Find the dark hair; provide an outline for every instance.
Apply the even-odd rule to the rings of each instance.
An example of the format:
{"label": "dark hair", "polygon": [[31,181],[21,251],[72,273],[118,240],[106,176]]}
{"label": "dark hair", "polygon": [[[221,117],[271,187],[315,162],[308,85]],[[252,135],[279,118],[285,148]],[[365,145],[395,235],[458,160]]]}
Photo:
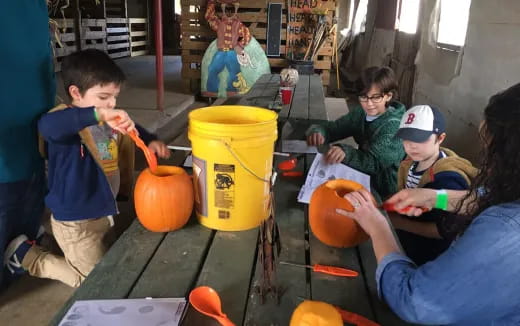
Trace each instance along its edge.
{"label": "dark hair", "polygon": [[480,134],[484,144],[482,156],[483,160],[481,169],[471,186],[470,193],[465,199],[470,201],[469,205],[470,209],[468,219],[469,221],[478,215],[488,207],[520,199],[520,183],[518,179],[520,175],[520,84],[516,84],[508,89],[491,97],[487,106],[484,111],[484,122],[480,129]]}
{"label": "dark hair", "polygon": [[358,95],[366,95],[369,91],[372,86],[376,86],[381,89],[382,93],[387,93],[392,92],[393,98],[397,98],[397,93],[398,83],[395,77],[395,75],[392,69],[386,66],[384,67],[370,67],[365,69],[362,73],[359,79],[356,84],[356,88]]}
{"label": "dark hair", "polygon": [[69,87],[73,85],[77,86],[82,96],[89,89],[97,85],[104,85],[112,83],[119,85],[123,84],[126,78],[123,72],[111,58],[105,52],[95,49],[88,49],[70,54],[63,59],[61,67],[62,77],[66,93],[70,96],[69,91]]}

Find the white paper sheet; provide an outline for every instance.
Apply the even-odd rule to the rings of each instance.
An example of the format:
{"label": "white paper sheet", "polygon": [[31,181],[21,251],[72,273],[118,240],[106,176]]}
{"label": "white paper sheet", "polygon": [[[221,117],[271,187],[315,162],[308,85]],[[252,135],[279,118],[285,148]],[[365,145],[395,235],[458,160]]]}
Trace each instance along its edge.
{"label": "white paper sheet", "polygon": [[313,146],[308,146],[305,140],[283,140],[282,143],[282,151],[286,153],[318,153],[317,147]]}
{"label": "white paper sheet", "polygon": [[156,299],[131,299],[109,300],[84,300],[76,301],[69,310],[58,326],[85,326],[89,325],[96,326],[111,326],[115,325],[136,326],[150,325],[173,326],[178,326],[183,316],[187,301],[183,298],[158,298]]}
{"label": "white paper sheet", "polygon": [[366,189],[370,189],[370,176],[347,166],[343,164],[327,164],[324,160],[322,154],[318,153],[315,158],[307,175],[305,183],[302,187],[298,195],[298,201],[304,203],[309,203],[313,192],[319,186],[328,180],[339,179],[345,179],[357,182],[363,185]]}

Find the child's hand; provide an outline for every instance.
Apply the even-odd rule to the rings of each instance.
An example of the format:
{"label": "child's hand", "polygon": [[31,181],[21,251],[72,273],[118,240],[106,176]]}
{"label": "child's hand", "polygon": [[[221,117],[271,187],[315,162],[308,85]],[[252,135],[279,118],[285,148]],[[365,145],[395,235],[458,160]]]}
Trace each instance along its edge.
{"label": "child's hand", "polygon": [[156,140],[150,142],[148,146],[149,150],[156,154],[161,158],[166,159],[170,157],[170,151],[164,143],[160,141]]}
{"label": "child's hand", "polygon": [[307,144],[310,146],[317,146],[321,145],[325,142],[325,138],[319,133],[313,133],[307,137]]}
{"label": "child's hand", "polygon": [[332,146],[325,156],[325,161],[330,164],[341,163],[346,156],[346,155],[342,148],[338,146]]}
{"label": "child's hand", "polygon": [[138,132],[135,128],[135,124],[128,114],[124,110],[114,109],[110,109],[96,108],[97,115],[100,121],[106,122],[111,128],[120,132],[124,134],[134,131]]}

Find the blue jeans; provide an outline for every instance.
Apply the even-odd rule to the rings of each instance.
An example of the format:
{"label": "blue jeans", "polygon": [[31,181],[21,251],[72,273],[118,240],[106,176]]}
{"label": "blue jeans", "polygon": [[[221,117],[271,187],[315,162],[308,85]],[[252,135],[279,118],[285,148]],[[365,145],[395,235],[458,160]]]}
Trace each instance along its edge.
{"label": "blue jeans", "polygon": [[[35,172],[31,179],[21,181],[5,183],[0,183],[0,262],[4,262],[4,251],[9,242],[19,235],[24,234],[31,240],[35,239],[39,228],[44,210],[44,197],[46,193],[46,188],[45,175],[43,170]],[[3,276],[4,268],[0,268],[0,288],[4,288],[8,281],[5,274]]]}
{"label": "blue jeans", "polygon": [[240,65],[238,62],[236,53],[234,50],[226,51],[222,51],[218,50],[215,54],[209,66],[208,70],[207,91],[217,93],[219,85],[219,80],[218,76],[221,71],[226,67],[228,71],[229,75],[227,82],[227,91],[232,92],[237,92],[236,88],[231,84],[237,80],[237,74],[241,72]]}

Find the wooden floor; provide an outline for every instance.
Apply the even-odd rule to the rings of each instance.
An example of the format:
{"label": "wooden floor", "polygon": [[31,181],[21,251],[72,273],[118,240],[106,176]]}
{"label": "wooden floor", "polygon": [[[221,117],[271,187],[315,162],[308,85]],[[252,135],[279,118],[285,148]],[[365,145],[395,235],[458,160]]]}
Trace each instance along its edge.
{"label": "wooden floor", "polygon": [[[281,233],[282,249],[279,261],[303,264],[326,264],[345,267],[359,271],[361,276],[354,278],[343,278],[315,273],[307,269],[288,265],[277,265],[277,281],[281,295],[279,304],[272,298],[262,305],[257,290],[261,277],[261,270],[257,260],[258,229],[238,232],[228,232],[211,230],[199,225],[194,217],[188,225],[178,231],[167,233],[154,233],[146,231],[137,220],[124,233],[56,317],[53,323],[57,325],[74,300],[95,299],[159,297],[187,297],[192,289],[200,284],[213,287],[221,297],[224,311],[232,321],[239,325],[261,326],[266,325],[288,325],[292,312],[305,299],[324,301],[364,316],[383,325],[405,325],[377,298],[375,280],[376,262],[369,241],[356,248],[340,249],[329,247],[317,240],[309,229],[306,205],[298,203],[296,199],[304,178],[279,178],[275,184],[276,218]],[[301,76],[300,82],[296,87],[292,104],[275,108],[280,111],[278,130],[280,139],[301,139],[310,123],[327,119],[324,105],[323,92],[318,77]],[[276,75],[264,75],[247,97],[228,100],[237,104],[248,103],[252,105],[267,107],[277,100],[278,80]],[[218,325],[215,321],[196,312],[190,308],[182,325]],[[298,169],[306,171],[314,158],[308,154],[299,164]],[[172,163],[181,165],[186,153],[176,151]],[[172,143],[178,145],[189,145],[185,132]]]}

